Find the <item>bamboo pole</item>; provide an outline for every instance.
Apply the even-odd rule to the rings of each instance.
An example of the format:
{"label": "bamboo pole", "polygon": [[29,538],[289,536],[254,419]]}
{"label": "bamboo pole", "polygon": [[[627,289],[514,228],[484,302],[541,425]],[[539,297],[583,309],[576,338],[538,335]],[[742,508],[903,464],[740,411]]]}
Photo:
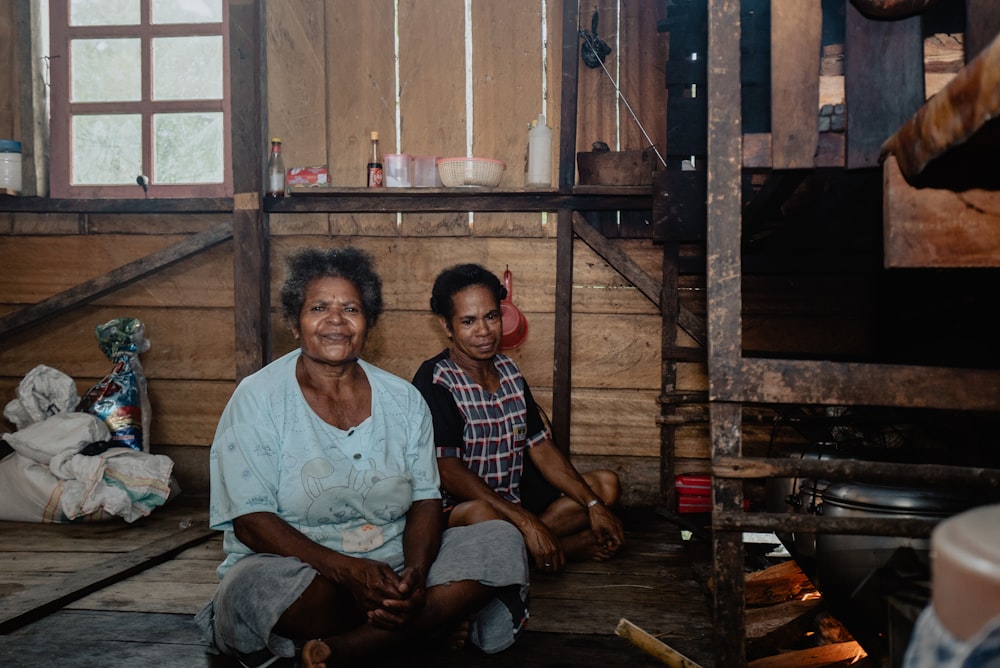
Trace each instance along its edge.
{"label": "bamboo pole", "polygon": [[622,617],[617,625],[615,634],[626,639],[636,646],[671,668],[702,668],[696,663],[641,629]]}

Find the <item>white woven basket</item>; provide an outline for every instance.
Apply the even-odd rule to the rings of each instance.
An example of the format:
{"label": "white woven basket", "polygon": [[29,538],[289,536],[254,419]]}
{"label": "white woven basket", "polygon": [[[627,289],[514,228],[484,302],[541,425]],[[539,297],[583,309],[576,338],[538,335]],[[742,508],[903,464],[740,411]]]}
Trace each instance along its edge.
{"label": "white woven basket", "polygon": [[442,184],[446,187],[487,187],[492,188],[498,186],[506,167],[505,162],[496,159],[468,157],[452,157],[448,158],[439,158],[436,163]]}

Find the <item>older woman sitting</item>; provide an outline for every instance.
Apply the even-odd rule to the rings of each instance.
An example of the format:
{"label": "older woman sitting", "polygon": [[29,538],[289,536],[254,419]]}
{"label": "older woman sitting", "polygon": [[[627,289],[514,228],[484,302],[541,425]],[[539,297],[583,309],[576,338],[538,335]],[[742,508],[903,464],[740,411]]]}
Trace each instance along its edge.
{"label": "older woman sitting", "polygon": [[367,335],[382,311],[381,282],[365,252],[350,248],[302,250],[288,260],[288,276],[281,293],[283,314],[300,346],[239,383],[221,417],[211,451],[211,527],[224,531],[225,561],[217,568],[221,581],[213,599],[196,618],[210,642],[246,665],[268,665],[278,657],[293,657],[301,647],[302,666],[312,667],[360,662],[379,651],[458,628],[468,628],[472,642],[488,653],[510,646],[526,618],[527,559],[521,534],[503,521],[442,531],[442,511],[430,413],[419,392],[407,382],[360,359]]}

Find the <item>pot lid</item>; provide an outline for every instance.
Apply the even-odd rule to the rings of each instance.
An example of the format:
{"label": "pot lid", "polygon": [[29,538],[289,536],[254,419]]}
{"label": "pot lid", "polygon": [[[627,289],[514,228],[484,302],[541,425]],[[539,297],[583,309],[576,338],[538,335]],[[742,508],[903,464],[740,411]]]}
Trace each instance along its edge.
{"label": "pot lid", "polygon": [[959,512],[976,504],[976,499],[969,490],[922,487],[910,487],[852,482],[839,482],[830,485],[823,492],[824,502],[859,507],[927,512],[939,514]]}

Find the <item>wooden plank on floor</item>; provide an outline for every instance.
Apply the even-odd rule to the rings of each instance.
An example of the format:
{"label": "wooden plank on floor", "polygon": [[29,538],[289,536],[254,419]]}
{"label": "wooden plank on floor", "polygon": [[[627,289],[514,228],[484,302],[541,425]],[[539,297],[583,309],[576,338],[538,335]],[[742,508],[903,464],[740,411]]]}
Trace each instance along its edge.
{"label": "wooden plank on floor", "polygon": [[[239,668],[234,660],[215,655],[200,635],[190,616],[185,615],[66,611],[61,611],[11,635],[0,636],[0,651],[4,668],[36,668],[47,665],[55,665],[61,668],[133,668],[138,665],[154,665],[158,668]],[[460,651],[420,650],[409,653],[402,662],[399,657],[365,662],[368,668],[395,668],[400,665],[433,665],[437,668],[561,668],[567,666],[578,668],[624,665],[634,668],[662,668],[663,664],[613,634],[597,637],[533,632],[529,629],[510,650],[487,656],[470,646]],[[693,659],[701,655],[688,653]]]}
{"label": "wooden plank on floor", "polygon": [[35,668],[52,664],[61,668],[89,668],[95,666],[106,668],[124,668],[128,666],[156,666],[160,668],[208,668],[214,664],[208,643],[202,640],[190,615],[159,615],[123,613],[61,611],[12,634],[0,636],[0,653],[5,668]]}
{"label": "wooden plank on floor", "polygon": [[6,633],[56,610],[69,602],[80,598],[109,584],[121,580],[170,558],[179,551],[205,540],[216,533],[204,526],[191,526],[129,552],[115,555],[105,561],[70,575],[49,586],[28,590],[0,601],[0,633]]}
{"label": "wooden plank on floor", "polygon": [[188,615],[194,615],[212,598],[217,586],[217,582],[207,583],[184,581],[184,587],[169,586],[163,581],[149,582],[139,575],[117,583],[111,584],[65,606],[67,610],[113,611],[145,613],[164,613]]}

